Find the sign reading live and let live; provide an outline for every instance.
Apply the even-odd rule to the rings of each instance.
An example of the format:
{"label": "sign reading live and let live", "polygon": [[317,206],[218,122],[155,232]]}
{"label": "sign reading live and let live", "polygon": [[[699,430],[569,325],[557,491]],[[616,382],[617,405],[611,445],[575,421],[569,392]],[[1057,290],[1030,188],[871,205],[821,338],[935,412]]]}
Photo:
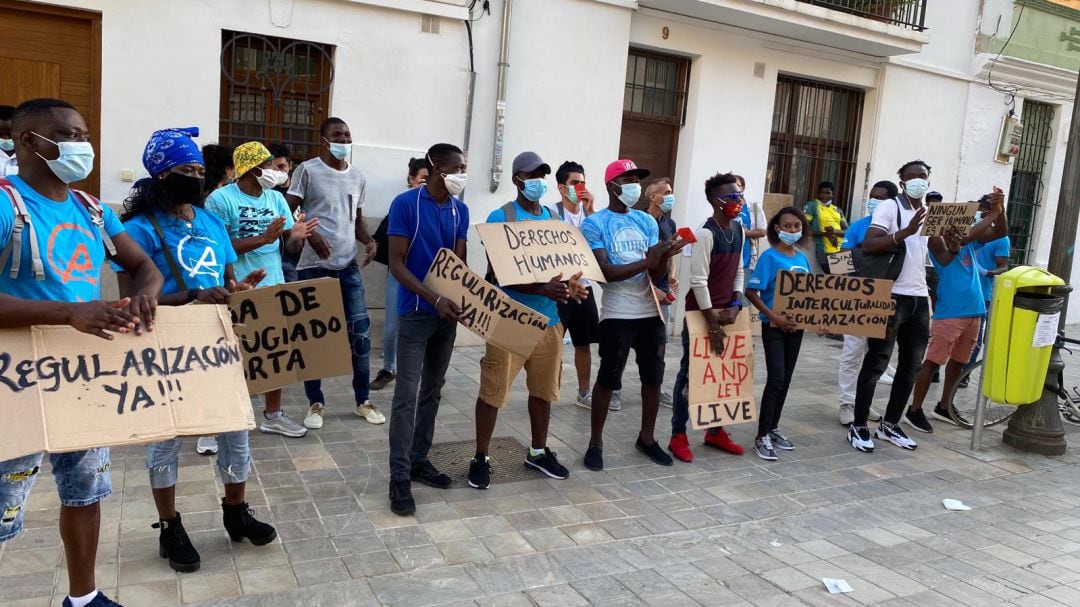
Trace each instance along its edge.
{"label": "sign reading live and let live", "polygon": [[816,330],[822,326],[832,333],[884,339],[889,320],[893,314],[895,306],[891,296],[893,281],[838,275],[795,273],[781,270],[777,275],[773,311],[778,314],[783,313],[801,329]]}
{"label": "sign reading live and let live", "polygon": [[851,274],[855,272],[855,268],[852,250],[845,250],[827,255],[830,273],[835,274]]}
{"label": "sign reading live and let live", "polygon": [[920,234],[924,236],[941,236],[952,227],[959,227],[965,235],[973,224],[979,205],[976,201],[968,203],[930,203],[927,210]]}
{"label": "sign reading live and let live", "polygon": [[487,342],[524,358],[531,354],[547,325],[549,318],[511,299],[501,290],[470,270],[467,265],[450,250],[442,248],[437,253],[423,283],[437,294],[450,300],[459,306],[461,313],[458,322]]}
{"label": "sign reading live and let live", "polygon": [[0,461],[42,451],[63,452],[97,447],[146,443],[178,437],[254,429],[254,417],[244,379],[242,354],[225,306],[158,307],[154,329],[141,335],[117,334],[113,340],[105,340],[65,326],[38,326],[0,331],[0,401],[3,405],[4,440],[0,442]]}
{"label": "sign reading live and let live", "polygon": [[339,283],[335,278],[321,278],[250,290],[232,295],[229,306],[236,334],[242,347],[245,377],[250,394],[260,394],[302,381],[352,374],[351,353],[347,335],[347,325]]}
{"label": "sign reading live and let live", "polygon": [[707,324],[701,311],[688,311],[685,316],[690,339],[689,386],[688,402],[691,426],[695,429],[699,429],[750,422],[756,419],[757,411],[753,393],[753,347],[750,329],[750,312],[744,309],[738,316],[735,323],[724,327],[726,336],[722,356],[716,356],[711,347]]}
{"label": "sign reading live and let live", "polygon": [[476,228],[485,247],[489,261],[501,285],[531,284],[546,282],[560,274],[567,279],[580,271],[583,277],[598,282],[605,282],[605,278],[592,252],[579,229],[557,220],[504,223],[477,224]]}

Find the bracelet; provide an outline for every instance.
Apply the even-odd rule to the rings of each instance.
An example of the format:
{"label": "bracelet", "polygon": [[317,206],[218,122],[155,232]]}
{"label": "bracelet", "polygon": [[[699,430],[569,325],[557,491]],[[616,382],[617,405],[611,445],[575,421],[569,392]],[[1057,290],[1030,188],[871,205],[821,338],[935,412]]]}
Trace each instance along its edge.
{"label": "bracelet", "polygon": [[894,243],[894,244],[898,245],[899,243],[896,238],[896,236],[899,232],[899,231],[892,234],[892,240]]}
{"label": "bracelet", "polygon": [[437,297],[434,303],[433,307],[437,308],[438,304],[443,298],[442,296],[437,296]]}

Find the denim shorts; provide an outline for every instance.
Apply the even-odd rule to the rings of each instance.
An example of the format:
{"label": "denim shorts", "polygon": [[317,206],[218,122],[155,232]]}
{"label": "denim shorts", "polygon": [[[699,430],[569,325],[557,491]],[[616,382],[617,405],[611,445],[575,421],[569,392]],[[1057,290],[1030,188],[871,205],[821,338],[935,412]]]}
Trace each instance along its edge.
{"label": "denim shorts", "polygon": [[[216,459],[219,474],[224,484],[233,484],[246,482],[250,473],[251,459],[249,444],[249,436],[247,431],[221,433],[217,437],[219,449]],[[148,445],[147,466],[149,473],[151,488],[162,489],[174,486],[178,479],[178,458],[183,442],[180,437]]]}
{"label": "denim shorts", "polygon": [[[61,504],[70,507],[80,507],[94,504],[111,494],[110,453],[108,448],[96,448],[90,450],[48,455]],[[26,501],[33,485],[39,474],[45,453],[36,453],[19,458],[0,462],[0,542],[13,539],[22,529]]]}

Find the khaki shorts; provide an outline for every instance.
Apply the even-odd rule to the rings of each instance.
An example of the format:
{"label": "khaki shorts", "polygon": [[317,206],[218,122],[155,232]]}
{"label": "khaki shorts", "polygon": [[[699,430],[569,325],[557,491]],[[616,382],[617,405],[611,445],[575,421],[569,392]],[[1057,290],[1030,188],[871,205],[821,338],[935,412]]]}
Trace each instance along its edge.
{"label": "khaki shorts", "polygon": [[508,401],[511,386],[523,367],[527,374],[526,382],[529,395],[551,403],[559,400],[561,383],[563,340],[564,331],[561,322],[546,328],[530,357],[526,359],[489,344],[484,357],[480,360],[481,373],[479,399],[496,408],[503,408]]}

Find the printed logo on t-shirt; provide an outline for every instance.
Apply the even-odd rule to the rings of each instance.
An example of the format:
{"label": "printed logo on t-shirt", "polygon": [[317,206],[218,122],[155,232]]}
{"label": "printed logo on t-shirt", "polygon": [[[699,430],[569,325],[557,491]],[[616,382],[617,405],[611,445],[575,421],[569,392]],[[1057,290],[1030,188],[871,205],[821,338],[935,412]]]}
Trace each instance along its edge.
{"label": "printed logo on t-shirt", "polygon": [[209,238],[198,236],[186,235],[178,243],[176,249],[176,256],[189,278],[204,274],[219,280],[221,274],[221,266],[217,260],[215,247],[217,243]]}
{"label": "printed logo on t-shirt", "polygon": [[46,246],[47,262],[64,285],[73,281],[86,282],[94,286],[98,285],[99,268],[95,267],[90,251],[90,246],[99,246],[93,232],[81,226],[71,223],[62,223],[55,226],[49,236]]}
{"label": "printed logo on t-shirt", "polygon": [[613,234],[611,243],[608,253],[617,264],[627,264],[643,260],[645,256],[645,252],[648,248],[645,236],[640,230],[630,227],[621,227]]}
{"label": "printed logo on t-shirt", "polygon": [[270,225],[276,217],[274,210],[267,208],[259,208],[241,205],[239,208],[238,233],[238,238],[247,238],[261,235],[266,232]]}

